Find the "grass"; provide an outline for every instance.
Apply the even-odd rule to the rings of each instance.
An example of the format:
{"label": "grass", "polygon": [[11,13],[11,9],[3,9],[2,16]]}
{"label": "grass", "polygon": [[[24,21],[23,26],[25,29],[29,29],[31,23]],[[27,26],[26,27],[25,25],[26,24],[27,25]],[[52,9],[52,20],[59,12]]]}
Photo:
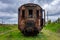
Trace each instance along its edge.
{"label": "grass", "polygon": [[[59,24],[55,24],[53,25],[53,24],[48,24],[47,26],[42,29],[42,31],[36,36],[33,37],[32,35],[31,37],[25,37],[18,29],[18,26],[17,25],[6,25],[2,27],[2,26],[0,26],[0,40],[60,40],[60,33],[56,33],[56,32],[60,27],[59,27],[60,25]],[[57,27],[55,28],[55,27]],[[3,32],[1,33],[1,32]],[[2,34],[2,33],[4,33]]]}
{"label": "grass", "polygon": [[32,37],[34,36],[30,37],[25,37],[19,30],[15,30],[15,31],[10,32],[6,34],[1,35],[0,40],[9,40],[7,39],[12,40],[47,40],[46,36],[42,33],[41,33],[37,36]]}
{"label": "grass", "polygon": [[0,25],[0,33],[6,32],[10,30],[12,30],[12,29],[17,27],[17,25]]}
{"label": "grass", "polygon": [[49,23],[51,24],[47,24],[45,28],[52,31],[53,32],[59,32],[60,34],[60,24],[58,23]]}

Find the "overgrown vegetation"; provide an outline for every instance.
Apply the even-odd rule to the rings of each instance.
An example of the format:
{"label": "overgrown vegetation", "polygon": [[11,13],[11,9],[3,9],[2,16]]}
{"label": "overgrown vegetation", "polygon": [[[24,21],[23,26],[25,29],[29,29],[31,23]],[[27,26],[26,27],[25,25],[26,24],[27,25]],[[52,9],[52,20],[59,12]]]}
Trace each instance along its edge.
{"label": "overgrown vegetation", "polygon": [[10,30],[14,30],[12,29],[17,28],[17,25],[13,25],[4,24],[0,25],[0,33],[6,32]]}
{"label": "overgrown vegetation", "polygon": [[56,22],[51,22],[51,19],[50,21],[49,19],[48,24],[46,24],[46,28],[45,26],[40,33],[36,36],[32,37],[33,36],[29,37],[25,37],[18,29],[18,25],[17,24],[15,25],[0,25],[0,40],[60,40],[60,22],[54,21]]}
{"label": "overgrown vegetation", "polygon": [[51,24],[47,24],[45,28],[54,32],[60,32],[60,24],[58,23],[49,23]]}
{"label": "overgrown vegetation", "polygon": [[60,19],[59,17],[56,21],[52,22],[50,21],[52,20],[49,20],[45,28],[54,32],[59,32],[60,34]]}

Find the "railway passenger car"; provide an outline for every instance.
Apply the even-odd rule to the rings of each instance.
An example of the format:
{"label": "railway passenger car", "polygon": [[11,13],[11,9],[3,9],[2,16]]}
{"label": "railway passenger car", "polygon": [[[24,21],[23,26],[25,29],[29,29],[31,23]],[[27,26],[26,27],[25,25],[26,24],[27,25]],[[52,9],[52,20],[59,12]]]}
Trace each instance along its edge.
{"label": "railway passenger car", "polygon": [[[42,7],[36,4],[30,3],[26,3],[28,4],[25,4],[18,8],[18,29],[25,35],[37,35],[42,29],[45,24],[45,11],[41,8]],[[43,16],[43,14],[44,14],[44,15]]]}

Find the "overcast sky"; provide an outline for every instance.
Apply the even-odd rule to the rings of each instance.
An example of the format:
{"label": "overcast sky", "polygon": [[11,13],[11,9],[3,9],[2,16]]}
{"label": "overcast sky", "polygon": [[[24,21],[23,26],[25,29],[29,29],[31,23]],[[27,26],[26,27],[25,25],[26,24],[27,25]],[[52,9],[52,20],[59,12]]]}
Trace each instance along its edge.
{"label": "overcast sky", "polygon": [[[46,10],[46,12],[48,11],[48,19],[51,19],[52,21],[55,21],[57,18],[60,18],[60,0],[0,0],[0,24],[2,22],[2,19],[3,19],[4,23],[18,23],[18,7],[20,7],[22,5],[27,3],[34,3],[40,5],[41,7]],[[47,13],[46,14],[47,14]]]}

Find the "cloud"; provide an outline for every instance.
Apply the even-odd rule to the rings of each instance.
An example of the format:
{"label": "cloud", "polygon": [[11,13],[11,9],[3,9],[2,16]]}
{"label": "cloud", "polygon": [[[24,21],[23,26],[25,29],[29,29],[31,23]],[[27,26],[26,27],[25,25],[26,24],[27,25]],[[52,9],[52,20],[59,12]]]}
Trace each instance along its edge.
{"label": "cloud", "polygon": [[[13,1],[12,5],[11,3],[7,3],[3,1],[5,0],[1,1],[0,2],[0,11],[3,12],[10,12],[17,13],[18,6],[18,2],[17,4],[18,1]],[[12,2],[12,1],[11,0],[11,2]],[[15,4],[15,2],[16,2],[16,3]]]}
{"label": "cloud", "polygon": [[12,13],[4,12],[0,12],[1,16],[0,14],[0,17],[7,16],[13,17],[17,17],[19,15],[16,13]]}
{"label": "cloud", "polygon": [[0,1],[0,9],[4,8],[2,9],[4,9],[8,7],[8,4],[5,4]]}
{"label": "cloud", "polygon": [[11,4],[13,4],[19,1],[17,0],[0,0],[1,1],[4,3]]}
{"label": "cloud", "polygon": [[59,16],[60,18],[60,15],[56,16],[48,16],[48,20],[46,15],[46,21],[49,20],[53,21],[52,22],[57,20],[58,18]]}
{"label": "cloud", "polygon": [[[43,9],[45,9],[46,12],[46,16],[47,16],[47,11],[48,11],[48,17],[49,19],[54,20],[54,19],[57,19],[58,17],[60,17],[60,0],[0,0],[0,17],[1,17],[5,19],[5,23],[9,23],[10,20],[10,23],[17,23],[18,20],[17,19],[18,19],[18,7],[20,7],[22,5],[27,3],[34,3],[40,5]],[[9,19],[6,21],[6,19],[5,18],[7,18],[7,17],[11,19]],[[47,17],[46,18],[47,18]],[[0,19],[1,20],[1,19]],[[47,19],[46,20],[47,20]]]}
{"label": "cloud", "polygon": [[49,4],[45,4],[43,7],[51,14],[55,14],[59,12],[60,8],[60,7],[59,3],[60,5],[60,0],[55,0],[53,1]]}
{"label": "cloud", "polygon": [[18,24],[18,18],[12,18],[10,19],[9,19],[5,21],[4,20],[4,24]]}
{"label": "cloud", "polygon": [[[57,18],[60,18],[60,0],[53,0],[52,2],[48,4],[44,4],[43,8],[47,11],[46,12],[48,11],[48,19],[51,19],[53,21],[57,20]],[[47,13],[46,14],[47,16]]]}
{"label": "cloud", "polygon": [[[15,0],[0,0],[0,19],[1,21],[0,20],[0,24],[2,20],[1,19],[3,19],[5,23],[8,22],[9,24],[9,20],[12,24],[15,20],[15,22],[16,24],[17,22],[17,20],[16,20],[18,17],[18,11],[17,13],[18,9],[18,5],[17,2],[19,1]],[[14,20],[10,20],[13,19],[14,19]]]}
{"label": "cloud", "polygon": [[6,23],[10,24],[11,22],[11,24],[16,23],[18,23],[18,14],[16,13],[12,13],[4,12],[0,12],[1,16],[0,14],[0,23],[2,23],[2,20],[6,25]]}

